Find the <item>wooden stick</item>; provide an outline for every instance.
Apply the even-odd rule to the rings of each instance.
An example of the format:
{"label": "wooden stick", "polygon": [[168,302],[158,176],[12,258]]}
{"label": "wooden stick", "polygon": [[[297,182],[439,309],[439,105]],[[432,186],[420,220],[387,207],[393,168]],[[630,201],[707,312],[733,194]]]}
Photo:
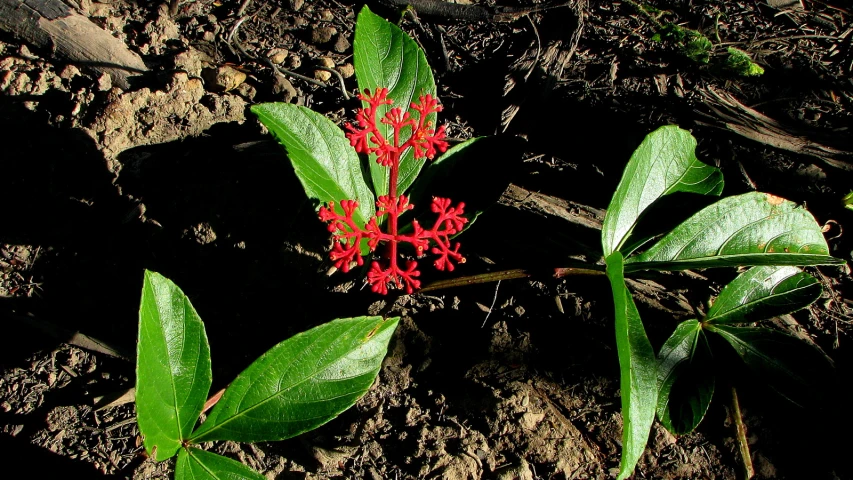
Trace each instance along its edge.
{"label": "wooden stick", "polygon": [[126,90],[129,86],[128,78],[132,75],[147,72],[147,68],[139,55],[129,50],[123,42],[93,23],[86,17],[77,13],[59,0],[0,0],[0,29],[13,35],[20,40],[40,49],[50,49],[55,57],[99,73],[108,73],[112,78],[112,84]]}

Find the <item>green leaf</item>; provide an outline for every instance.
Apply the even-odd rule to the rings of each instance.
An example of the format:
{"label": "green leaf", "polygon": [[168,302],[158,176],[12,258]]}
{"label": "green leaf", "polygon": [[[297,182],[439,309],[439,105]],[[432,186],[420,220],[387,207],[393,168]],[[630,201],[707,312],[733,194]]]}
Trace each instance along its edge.
{"label": "green leaf", "polygon": [[706,414],[714,393],[715,381],[711,360],[711,352],[700,323],[696,320],[689,320],[681,323],[662,347],[659,356],[657,414],[665,428],[675,434],[686,434],[695,429]]}
{"label": "green leaf", "polygon": [[207,419],[192,436],[191,441],[230,440],[248,442],[283,440],[313,429],[329,421],[351,406],[364,395],[375,379],[387,350],[388,343],[398,322],[398,318],[384,320],[380,317],[358,317],[335,320],[294,336],[278,344],[258,359],[236,378],[227,389]]}
{"label": "green leaf", "polygon": [[188,299],[176,285],[158,273],[146,270],[141,299],[136,374],[136,404],[138,425],[143,436],[146,451],[158,461],[164,460],[174,456],[184,439],[188,438],[201,412],[211,385],[212,377],[209,348],[203,323]]}
{"label": "green leaf", "polygon": [[363,176],[358,156],[346,138],[342,130],[327,118],[307,108],[285,103],[265,103],[252,106],[251,110],[285,148],[296,174],[303,186],[308,197],[324,204],[334,200],[336,211],[341,214],[340,201],[346,199],[357,200],[360,204],[353,217],[358,226],[363,227],[375,213],[375,199]]}
{"label": "green leaf", "polygon": [[657,391],[657,361],[634,302],[624,282],[623,259],[622,254],[617,251],[606,257],[607,275],[610,281],[614,299],[617,348],[620,366],[621,379],[620,383],[622,403],[623,431],[623,448],[618,479],[621,480],[631,475],[646,446],[655,414]]}
{"label": "green leaf", "polygon": [[[390,108],[398,107],[406,111],[412,102],[422,95],[429,94],[436,97],[436,88],[431,69],[423,52],[414,40],[399,28],[373,13],[365,6],[358,15],[354,41],[354,63],[359,89],[363,93],[367,88],[372,93],[378,88],[388,88],[388,97],[393,100],[394,105],[382,105],[377,110],[377,119],[383,118]],[[412,185],[424,164],[424,160],[415,160],[413,149],[409,149],[400,157],[400,162],[397,193],[402,194]],[[374,190],[377,196],[388,195],[390,168],[376,164],[376,154],[371,154],[369,160],[369,164]],[[387,139],[393,130],[391,126],[377,122],[381,134]],[[427,120],[437,125],[437,114],[430,114]],[[411,133],[405,134],[400,138],[400,145],[409,139]]]}
{"label": "green leaf", "polygon": [[809,212],[789,201],[766,193],[753,192],[723,199],[703,209],[677,227],[642,254],[629,258],[626,262],[626,271],[648,270],[677,270],[725,266],[776,265],[818,265],[841,264],[843,260],[831,257],[820,227]]}
{"label": "green leaf", "polygon": [[[723,179],[720,170],[700,162],[695,155],[696,141],[689,132],[674,126],[664,126],[649,134],[633,154],[626,167],[621,180],[607,210],[602,229],[602,244],[605,257],[616,251],[621,251],[645,210],[660,198],[675,192],[683,192],[713,195],[719,195],[723,187]],[[622,251],[623,255],[628,255],[631,251]]]}
{"label": "green leaf", "polygon": [[728,70],[736,74],[743,76],[761,76],[764,72],[764,68],[755,63],[747,53],[734,47],[729,47],[727,50],[728,56],[724,64],[724,69]]}
{"label": "green leaf", "polygon": [[818,405],[833,383],[833,365],[823,352],[806,342],[786,333],[765,328],[747,327],[714,324],[706,326],[707,331],[719,334],[731,345],[755,376],[786,399],[799,406]]}
{"label": "green leaf", "polygon": [[[422,213],[429,212],[433,196],[453,199],[454,205],[461,201],[465,203],[465,216],[470,221],[464,226],[463,231],[471,226],[473,222],[483,211],[497,202],[508,185],[521,157],[525,143],[522,138],[511,136],[490,136],[473,138],[455,146],[427,165],[410,191],[410,201],[415,207],[414,215],[419,218]],[[421,219],[422,224],[430,223],[425,219]]]}
{"label": "green leaf", "polygon": [[238,461],[199,449],[190,447],[182,449],[179,453],[175,469],[175,480],[266,480],[264,476]]}
{"label": "green leaf", "polygon": [[817,279],[793,266],[760,266],[752,268],[741,274],[724,287],[706,315],[705,323],[753,322],[793,312],[806,307],[818,299],[822,291],[821,285]]}

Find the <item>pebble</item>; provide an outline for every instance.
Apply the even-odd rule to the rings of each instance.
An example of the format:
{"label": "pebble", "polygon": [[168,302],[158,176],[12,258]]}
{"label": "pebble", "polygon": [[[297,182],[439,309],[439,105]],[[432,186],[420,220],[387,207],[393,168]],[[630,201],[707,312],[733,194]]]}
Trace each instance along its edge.
{"label": "pebble", "polygon": [[337,39],[333,47],[335,51],[339,53],[343,53],[347,51],[351,46],[351,44],[345,36],[346,35],[340,34]]}
{"label": "pebble", "polygon": [[354,74],[354,67],[351,63],[347,63],[343,65],[342,65],[337,68],[338,72],[342,75],[343,78],[349,78],[353,76]]}
{"label": "pebble", "polygon": [[276,75],[274,84],[272,90],[275,95],[281,95],[283,102],[289,103],[297,96],[297,92],[290,81],[286,78],[280,75]]}
{"label": "pebble", "polygon": [[334,17],[331,11],[327,9],[325,9],[320,12],[320,19],[324,21],[330,21],[334,20]]}
{"label": "pebble", "polygon": [[[332,73],[327,71],[318,69],[314,71],[314,78],[321,81],[325,82],[331,79]],[[327,57],[322,57],[318,59],[318,65],[328,68],[334,68],[335,65],[333,60]]]}
{"label": "pebble", "polygon": [[301,10],[304,4],[304,0],[290,0],[290,5],[292,10],[297,11]]}
{"label": "pebble", "polygon": [[319,27],[315,28],[312,32],[312,43],[317,44],[324,44],[329,42],[337,33],[337,29],[332,26],[326,26],[324,27]]}
{"label": "pebble", "polygon": [[268,51],[267,56],[274,64],[280,64],[284,62],[287,57],[289,53],[287,49],[279,48],[273,48]]}
{"label": "pebble", "polygon": [[226,92],[236,88],[246,80],[246,74],[227,65],[216,68],[207,68],[202,71],[202,76],[209,90],[216,92]]}

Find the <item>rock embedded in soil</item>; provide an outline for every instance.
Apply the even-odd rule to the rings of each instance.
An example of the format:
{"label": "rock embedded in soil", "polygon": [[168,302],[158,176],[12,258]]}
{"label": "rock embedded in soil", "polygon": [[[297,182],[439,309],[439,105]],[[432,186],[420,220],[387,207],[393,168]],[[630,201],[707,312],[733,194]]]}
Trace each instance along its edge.
{"label": "rock embedded in soil", "polygon": [[241,71],[226,65],[215,68],[202,69],[201,75],[205,82],[205,86],[211,91],[216,92],[227,92],[236,88],[242,84],[246,79],[246,74]]}
{"label": "rock embedded in soil", "polygon": [[145,88],[127,93],[114,89],[108,94],[106,106],[94,119],[86,130],[106,156],[112,170],[117,170],[121,165],[112,163],[120,152],[133,147],[167,142],[201,134],[216,123],[225,122],[244,122],[246,102],[238,96],[206,94],[201,79],[189,77],[185,72],[176,72],[165,89],[156,91]]}
{"label": "rock embedded in soil", "polygon": [[[333,74],[325,70],[318,69],[314,71],[314,78],[321,81],[325,82],[330,80]],[[318,66],[328,68],[334,68],[335,65],[333,59],[326,57],[322,57],[318,59]]]}
{"label": "rock embedded in soil", "polygon": [[290,81],[282,75],[276,75],[274,84],[272,90],[274,95],[280,96],[281,100],[289,104],[297,95],[297,92]]}
{"label": "rock embedded in soil", "polygon": [[325,26],[321,27],[318,27],[313,30],[311,40],[313,44],[317,45],[321,45],[330,42],[333,37],[337,34],[337,29],[333,26]]}

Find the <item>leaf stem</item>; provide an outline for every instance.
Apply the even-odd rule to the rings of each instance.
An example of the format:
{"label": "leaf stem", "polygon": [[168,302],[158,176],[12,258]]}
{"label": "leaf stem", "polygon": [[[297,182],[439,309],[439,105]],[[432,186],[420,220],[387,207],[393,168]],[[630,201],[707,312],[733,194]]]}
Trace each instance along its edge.
{"label": "leaf stem", "polygon": [[748,480],[754,476],[754,469],[752,463],[749,447],[746,435],[746,427],[743,421],[742,414],[739,403],[736,387],[731,387],[731,412],[736,428],[736,437],[739,450],[743,464],[743,469],[744,478]]}
{"label": "leaf stem", "polygon": [[[496,282],[531,277],[539,273],[524,269],[512,269],[500,271],[459,277],[453,279],[441,280],[433,282],[418,290],[419,294],[420,293],[477,284]],[[574,275],[587,275],[604,276],[603,266],[591,265],[587,268],[579,268],[573,267],[553,269],[553,278],[559,278]]]}

